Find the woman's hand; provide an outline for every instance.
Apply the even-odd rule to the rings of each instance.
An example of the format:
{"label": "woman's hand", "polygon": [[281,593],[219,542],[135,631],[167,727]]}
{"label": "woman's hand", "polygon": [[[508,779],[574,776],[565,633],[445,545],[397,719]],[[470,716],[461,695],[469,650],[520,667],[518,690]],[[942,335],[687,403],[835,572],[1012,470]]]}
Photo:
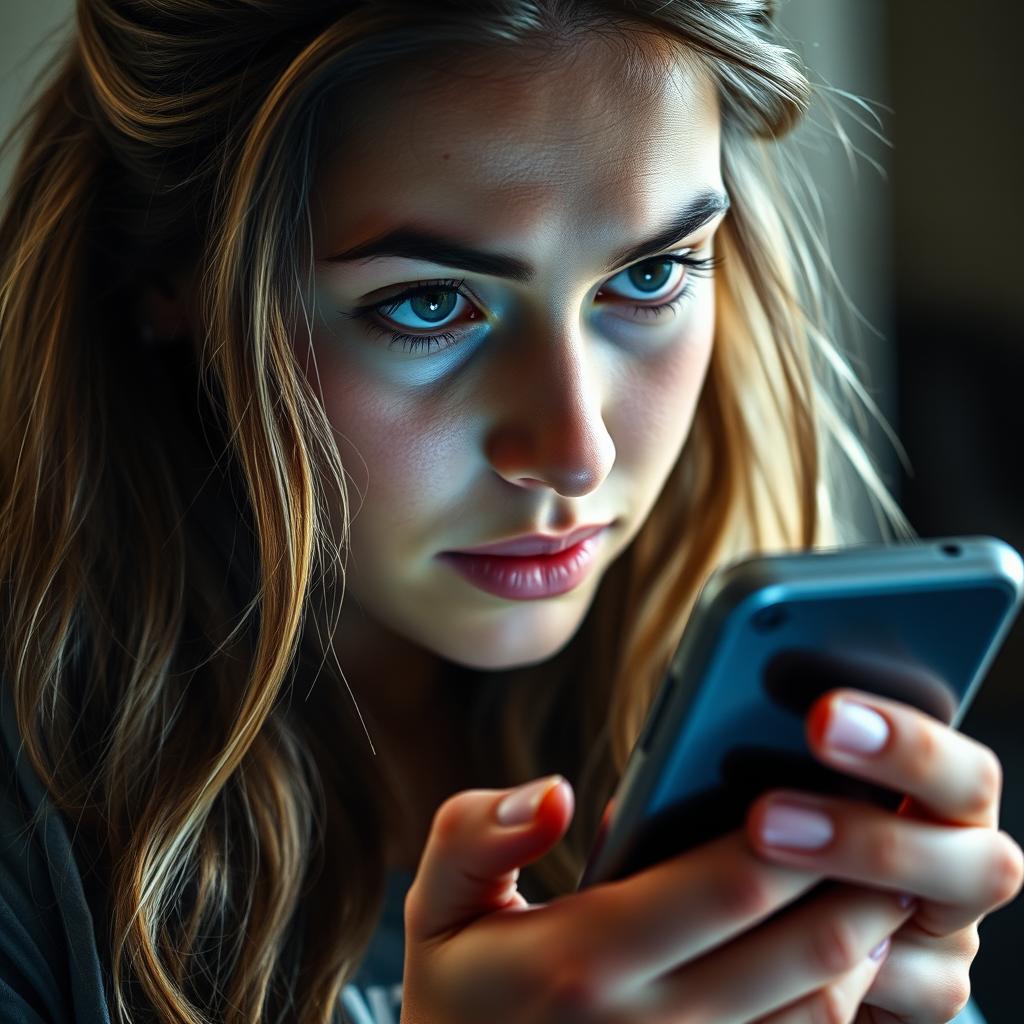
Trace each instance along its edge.
{"label": "woman's hand", "polygon": [[777,1024],[824,1020],[850,1024],[880,965],[870,954],[914,912],[900,905],[897,893],[837,884],[794,907],[786,907],[820,882],[824,873],[766,863],[752,848],[743,828],[621,879],[562,896],[546,904],[531,905],[515,890],[520,866],[535,861],[563,835],[574,812],[573,795],[568,785],[542,779],[519,824],[501,824],[496,811],[510,791],[478,789],[456,793],[439,807],[406,902],[402,1024],[677,1024],[681,1021],[721,1024]]}
{"label": "woman's hand", "polygon": [[[944,1024],[957,1014],[970,997],[969,968],[978,950],[980,918],[1017,897],[1024,878],[1024,857],[1018,844],[997,826],[1002,785],[1002,766],[992,750],[910,706],[857,690],[832,690],[817,701],[808,715],[807,736],[813,752],[824,763],[846,773],[909,794],[897,813],[867,803],[794,792],[773,791],[757,799],[747,817],[748,835],[758,854],[775,863],[799,866],[830,877],[918,897],[918,910],[893,936],[889,955],[866,991],[855,1024]],[[803,834],[803,842],[824,841],[818,848],[794,849],[768,842],[765,831],[779,841],[788,833]],[[791,799],[801,813],[770,813]],[[825,815],[824,823],[805,816],[806,811]],[[862,744],[861,752],[847,748]]]}

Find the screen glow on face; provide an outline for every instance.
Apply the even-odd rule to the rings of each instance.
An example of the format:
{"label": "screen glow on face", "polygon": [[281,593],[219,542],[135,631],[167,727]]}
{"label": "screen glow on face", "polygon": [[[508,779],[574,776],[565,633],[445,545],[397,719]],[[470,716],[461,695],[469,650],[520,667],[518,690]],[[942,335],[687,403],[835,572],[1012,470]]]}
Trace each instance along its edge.
{"label": "screen glow on face", "polygon": [[[727,210],[729,198],[719,189],[707,188],[700,192],[655,235],[614,256],[612,263],[636,260],[631,267],[617,271],[595,294],[606,304],[617,305],[639,320],[663,322],[665,311],[676,311],[693,293],[696,277],[709,276],[721,261],[712,255],[698,255],[691,250],[658,253],[659,249],[676,244]],[[443,278],[410,283],[397,293],[338,312],[340,316],[362,322],[367,332],[390,337],[388,349],[401,343],[404,351],[430,351],[432,346],[440,349],[456,343],[462,333],[430,328],[469,322],[475,330],[486,317],[471,289],[466,290],[466,279]],[[529,283],[537,273],[522,260],[486,252],[438,233],[402,226],[325,259],[326,263],[341,264],[386,259],[414,260]],[[415,334],[393,330],[393,326],[417,329]]]}
{"label": "screen glow on face", "polygon": [[[606,49],[598,44],[567,65],[515,83],[513,65],[469,89],[450,79],[412,89],[381,80],[318,174],[313,195],[316,288],[312,359],[298,358],[323,402],[351,483],[350,545],[339,654],[367,650],[366,665],[409,652],[390,676],[409,679],[411,664],[436,656],[474,667],[497,669],[540,662],[560,650],[577,631],[609,566],[641,530],[686,441],[711,357],[715,322],[715,236],[729,208],[720,165],[719,115],[715,87],[681,64],[653,93],[610,73]],[[609,524],[588,579],[559,596],[517,601],[483,592],[450,569],[441,555],[526,534],[561,535],[590,524]]]}

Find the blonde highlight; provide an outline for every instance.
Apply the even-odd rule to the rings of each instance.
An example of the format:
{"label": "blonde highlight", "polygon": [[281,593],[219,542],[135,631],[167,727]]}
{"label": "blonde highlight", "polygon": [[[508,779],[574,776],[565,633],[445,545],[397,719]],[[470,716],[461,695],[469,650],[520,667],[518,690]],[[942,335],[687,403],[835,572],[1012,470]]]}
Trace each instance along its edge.
{"label": "blonde highlight", "polygon": [[[574,782],[578,810],[565,840],[520,876],[523,893],[537,900],[572,891],[599,821],[703,582],[720,563],[753,551],[802,550],[856,539],[834,508],[846,460],[898,535],[913,535],[848,419],[844,403],[880,416],[831,337],[827,254],[799,213],[799,166],[780,143],[803,118],[813,91],[793,54],[773,39],[770,4],[756,0],[605,2],[522,0],[424,5],[408,0],[355,4],[248,0],[219,4],[79,0],[73,33],[5,147],[27,130],[0,221],[0,598],[4,643],[2,669],[31,764],[81,840],[82,865],[109,895],[98,926],[106,936],[115,1019],[180,1023],[337,1020],[339,991],[359,967],[382,907],[387,814],[400,798],[395,779],[368,758],[361,716],[330,644],[342,602],[350,506],[347,475],[325,412],[294,360],[288,338],[308,316],[300,301],[311,248],[308,195],[324,142],[317,130],[326,102],[390,60],[475,44],[566,52],[587,31],[630,44],[622,65],[648,74],[664,40],[714,77],[722,104],[724,180],[733,202],[716,242],[725,258],[716,285],[716,346],[689,437],[643,529],[606,575],[578,635],[550,662],[514,672],[460,675],[479,784],[505,787],[557,770]],[[196,334],[161,349],[140,346],[128,311],[146,283],[189,264],[197,268]]]}

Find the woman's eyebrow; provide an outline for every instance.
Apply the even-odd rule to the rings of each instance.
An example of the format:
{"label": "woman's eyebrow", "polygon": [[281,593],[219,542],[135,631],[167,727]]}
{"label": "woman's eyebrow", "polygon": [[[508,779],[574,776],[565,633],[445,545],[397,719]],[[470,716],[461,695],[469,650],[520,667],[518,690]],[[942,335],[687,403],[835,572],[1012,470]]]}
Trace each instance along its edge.
{"label": "woman's eyebrow", "polygon": [[[323,258],[322,262],[351,262],[378,258],[397,257],[424,261],[486,275],[504,277],[523,284],[530,284],[535,276],[535,270],[529,263],[511,256],[483,251],[468,246],[458,240],[410,225],[403,225],[339,253]],[[699,192],[661,229],[654,236],[629,246],[614,254],[604,272],[609,273],[619,267],[665,248],[692,233],[730,206],[729,195],[715,188],[708,188]]]}

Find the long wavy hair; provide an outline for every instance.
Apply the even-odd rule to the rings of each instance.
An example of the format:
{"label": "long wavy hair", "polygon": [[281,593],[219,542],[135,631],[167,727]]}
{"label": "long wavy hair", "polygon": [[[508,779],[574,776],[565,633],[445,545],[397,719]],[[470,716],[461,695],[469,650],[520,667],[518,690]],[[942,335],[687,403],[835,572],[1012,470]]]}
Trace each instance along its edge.
{"label": "long wavy hair", "polygon": [[[346,474],[321,403],[296,362],[290,336],[305,320],[301,286],[312,244],[308,199],[324,143],[318,131],[328,104],[358,102],[360,79],[392,62],[515,47],[554,58],[587,32],[602,32],[632,74],[663,74],[644,38],[672,39],[715,80],[722,118],[722,170],[732,205],[717,234],[716,339],[691,432],[645,526],[605,574],[583,625],[559,654],[541,665],[495,673],[449,666],[478,784],[503,788],[558,770],[574,783],[578,809],[566,837],[519,879],[527,898],[545,900],[574,889],[599,821],[703,582],[720,563],[751,552],[833,546],[859,539],[838,513],[851,482],[867,494],[886,532],[914,536],[862,442],[865,412],[885,423],[837,342],[845,296],[828,259],[813,186],[790,138],[817,89],[777,32],[768,0],[372,0],[354,4],[331,0],[78,0],[74,23],[3,146],[20,145],[0,224],[0,609],[3,685],[10,688],[26,754],[61,812],[74,824],[77,859],[104,902],[94,911],[114,1019],[190,1023],[337,1020],[340,989],[359,967],[383,905],[387,825],[403,798],[388,765],[375,758],[331,642],[342,599],[350,511]],[[133,311],[144,288],[186,269],[194,276],[199,328],[162,347],[142,343]],[[340,539],[330,528],[332,504],[344,523]]]}

